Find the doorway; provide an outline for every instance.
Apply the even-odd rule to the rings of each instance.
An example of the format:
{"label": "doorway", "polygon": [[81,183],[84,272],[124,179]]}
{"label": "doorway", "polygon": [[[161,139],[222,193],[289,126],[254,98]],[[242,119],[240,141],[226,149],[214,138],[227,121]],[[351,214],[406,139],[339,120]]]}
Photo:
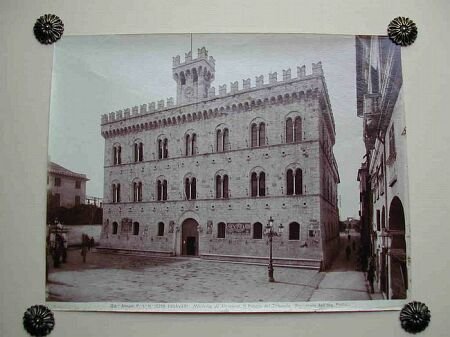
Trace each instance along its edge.
{"label": "doorway", "polygon": [[197,256],[199,251],[198,228],[198,222],[191,218],[185,220],[182,224],[182,232],[181,249],[182,255],[191,256]]}

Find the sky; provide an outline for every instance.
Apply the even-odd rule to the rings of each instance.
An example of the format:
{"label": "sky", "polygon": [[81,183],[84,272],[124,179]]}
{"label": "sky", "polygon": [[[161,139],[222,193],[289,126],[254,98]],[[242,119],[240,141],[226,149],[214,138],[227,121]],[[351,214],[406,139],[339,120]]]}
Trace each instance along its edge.
{"label": "sky", "polygon": [[[87,186],[87,195],[103,198],[104,140],[100,133],[100,120],[102,114],[171,97],[176,98],[176,84],[172,77],[172,56],[180,55],[184,61],[184,53],[191,49],[191,36],[187,34],[173,34],[157,35],[142,35],[68,36],[56,43],[53,67],[49,135],[49,159],[73,171],[86,174],[89,179]],[[214,56],[216,72],[213,84],[218,92],[219,84],[226,84],[229,91],[230,82],[239,81],[239,88],[242,88],[242,79],[250,78],[254,87],[255,76],[263,75],[267,84],[269,72],[278,72],[278,80],[282,79],[282,70],[290,68],[295,78],[297,66],[306,65],[306,74],[311,73],[311,64],[321,60],[336,125],[336,141],[334,152],[338,165],[341,182],[338,186],[340,216],[343,221],[348,217],[358,217],[359,195],[357,172],[364,154],[364,145],[362,139],[362,120],[356,116],[355,55],[354,36],[301,34],[192,34],[193,57],[197,56],[197,48],[206,47],[209,55]]]}

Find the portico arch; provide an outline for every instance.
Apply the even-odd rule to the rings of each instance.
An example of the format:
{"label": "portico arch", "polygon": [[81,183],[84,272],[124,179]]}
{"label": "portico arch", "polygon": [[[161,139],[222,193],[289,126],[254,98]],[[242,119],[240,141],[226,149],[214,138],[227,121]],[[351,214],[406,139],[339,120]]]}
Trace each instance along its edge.
{"label": "portico arch", "polygon": [[394,197],[389,208],[389,232],[392,238],[390,249],[390,287],[392,292],[391,297],[393,299],[405,299],[408,286],[408,279],[406,259],[405,221],[404,209],[401,201],[398,197]]}

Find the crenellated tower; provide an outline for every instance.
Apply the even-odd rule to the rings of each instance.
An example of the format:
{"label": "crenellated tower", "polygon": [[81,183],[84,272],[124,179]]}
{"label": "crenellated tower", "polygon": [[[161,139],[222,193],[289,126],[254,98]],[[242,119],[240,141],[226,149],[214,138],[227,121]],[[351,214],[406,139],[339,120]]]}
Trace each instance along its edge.
{"label": "crenellated tower", "polygon": [[210,55],[208,59],[208,52],[205,47],[198,49],[198,56],[194,60],[192,57],[192,52],[185,53],[185,60],[182,64],[180,61],[180,56],[173,57],[173,77],[177,84],[177,104],[182,104],[195,102],[208,97],[208,92],[215,75],[215,59]]}

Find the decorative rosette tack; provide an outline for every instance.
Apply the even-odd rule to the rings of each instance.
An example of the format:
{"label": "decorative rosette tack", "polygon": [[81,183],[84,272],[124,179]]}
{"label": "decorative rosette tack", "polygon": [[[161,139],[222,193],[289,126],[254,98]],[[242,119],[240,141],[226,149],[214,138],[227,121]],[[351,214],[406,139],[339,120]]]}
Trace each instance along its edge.
{"label": "decorative rosette tack", "polygon": [[388,26],[387,30],[389,38],[397,45],[406,46],[410,45],[416,40],[418,33],[417,26],[413,21],[408,18],[402,17],[397,17],[392,20]]}
{"label": "decorative rosette tack", "polygon": [[46,336],[53,330],[55,323],[54,317],[52,311],[43,305],[34,305],[27,309],[24,314],[23,319],[23,323],[24,327],[28,333],[32,336],[41,337]]}
{"label": "decorative rosette tack", "polygon": [[34,32],[35,36],[40,43],[45,44],[51,44],[55,42],[60,39],[63,34],[64,30],[64,24],[58,16],[51,14],[46,14],[38,18],[34,26]]}
{"label": "decorative rosette tack", "polygon": [[409,303],[404,306],[400,313],[400,319],[402,328],[406,331],[410,333],[417,333],[423,331],[428,325],[430,321],[431,316],[430,312],[428,308],[424,303],[414,301]]}

